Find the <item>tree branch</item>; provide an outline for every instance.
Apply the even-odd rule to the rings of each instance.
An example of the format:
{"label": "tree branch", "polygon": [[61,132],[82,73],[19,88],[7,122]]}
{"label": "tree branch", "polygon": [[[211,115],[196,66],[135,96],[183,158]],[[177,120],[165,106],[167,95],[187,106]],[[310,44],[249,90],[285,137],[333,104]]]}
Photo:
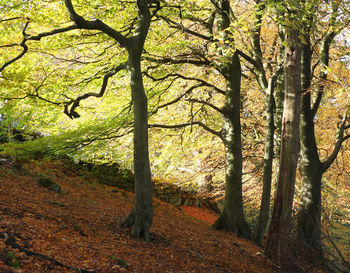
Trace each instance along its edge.
{"label": "tree branch", "polygon": [[345,124],[349,119],[348,115],[348,111],[345,111],[344,116],[339,126],[336,137],[336,141],[334,146],[332,154],[324,161],[320,164],[322,164],[322,168],[321,169],[322,173],[326,172],[336,158],[341,148],[342,144],[346,139],[350,138],[350,135],[346,135],[344,138],[344,134],[345,130],[350,126]]}
{"label": "tree branch", "polygon": [[[102,97],[104,94],[107,87],[108,81],[110,77],[111,77],[120,71],[126,69],[126,62],[115,67],[105,74],[103,78],[103,82],[99,93],[96,93],[92,92],[84,94],[80,96],[68,103],[66,103],[64,111],[65,114],[72,119],[75,118],[79,118],[80,116],[75,110],[79,105],[81,100],[83,100],[90,97]],[[72,105],[70,109],[69,108],[70,105]]]}
{"label": "tree branch", "polygon": [[186,91],[182,94],[180,95],[176,98],[169,102],[163,104],[157,107],[157,112],[158,110],[159,109],[164,108],[173,104],[179,101],[184,97],[189,94],[195,89],[200,87],[204,85],[202,84],[198,84],[193,86],[192,86]]}
{"label": "tree branch", "polygon": [[258,65],[256,61],[251,57],[242,51],[238,49],[236,49],[237,53],[247,61],[253,65],[253,66],[257,66]]}
{"label": "tree branch", "polygon": [[337,33],[334,29],[335,23],[336,25],[337,10],[339,6],[340,2],[334,5],[329,23],[330,31],[328,31],[324,37],[320,52],[319,60],[323,66],[323,69],[320,70],[319,76],[322,82],[321,83],[320,89],[314,102],[311,108],[311,109],[313,116],[315,116],[319,108],[321,101],[323,97],[323,93],[325,85],[324,82],[327,78],[328,74],[329,56],[329,52],[331,44]]}
{"label": "tree branch", "polygon": [[4,63],[0,68],[0,72],[2,72],[6,67],[15,62],[21,58],[26,54],[28,50],[28,45],[27,47],[26,43],[28,40],[35,40],[39,41],[41,38],[69,31],[77,28],[78,27],[74,24],[70,26],[53,30],[49,32],[44,32],[37,35],[30,35],[26,33],[26,30],[29,24],[29,21],[27,21],[22,31],[23,37],[24,37],[20,44],[18,45],[23,48],[22,52],[12,59]]}
{"label": "tree branch", "polygon": [[191,64],[199,66],[201,66],[205,65],[210,66],[211,62],[208,60],[204,60],[186,59],[175,59],[166,57],[158,58],[154,58],[146,56],[145,55],[144,59],[149,61],[161,64],[168,64],[166,63],[175,64]]}
{"label": "tree branch", "polygon": [[223,139],[222,133],[219,131],[217,131],[209,127],[203,123],[199,121],[194,121],[192,122],[186,123],[173,125],[155,124],[149,124],[149,128],[154,128],[173,129],[177,129],[184,128],[189,126],[196,125],[200,126],[205,130],[217,136],[221,139]]}
{"label": "tree branch", "polygon": [[71,0],[64,0],[70,19],[75,23],[76,27],[80,29],[99,30],[103,32],[114,39],[119,43],[121,47],[128,47],[129,45],[129,39],[122,35],[122,34],[98,19],[91,21],[84,19],[82,16],[78,15],[74,9],[73,5]]}
{"label": "tree branch", "polygon": [[186,99],[186,101],[199,103],[202,104],[206,105],[218,112],[222,114],[224,114],[224,111],[220,108],[206,101],[204,101],[197,99]]}
{"label": "tree branch", "polygon": [[171,77],[175,77],[180,78],[185,80],[196,81],[203,84],[203,86],[206,86],[212,88],[219,93],[223,95],[227,94],[226,93],[225,91],[201,79],[191,77],[187,77],[180,74],[176,73],[169,74],[165,76],[160,78],[156,78],[152,76],[146,72],[144,72],[145,75],[154,81],[162,81],[166,79]]}
{"label": "tree branch", "polygon": [[172,20],[163,16],[160,16],[158,17],[162,19],[169,24],[171,28],[175,28],[183,31],[184,32],[188,33],[192,35],[208,41],[212,40],[212,37],[210,36],[204,35],[202,34],[189,29],[189,28],[184,27],[183,25]]}
{"label": "tree branch", "polygon": [[0,19],[0,23],[4,22],[9,21],[20,19],[22,19],[22,17],[14,17],[10,18]]}
{"label": "tree branch", "polygon": [[268,82],[266,77],[265,68],[264,70],[262,59],[263,61],[263,56],[260,43],[261,34],[262,16],[264,10],[265,10],[266,6],[264,2],[256,1],[256,3],[254,7],[254,25],[251,32],[251,42],[253,55],[253,59],[255,63],[255,65],[254,65],[257,75],[257,80],[262,89],[266,90],[268,87]]}

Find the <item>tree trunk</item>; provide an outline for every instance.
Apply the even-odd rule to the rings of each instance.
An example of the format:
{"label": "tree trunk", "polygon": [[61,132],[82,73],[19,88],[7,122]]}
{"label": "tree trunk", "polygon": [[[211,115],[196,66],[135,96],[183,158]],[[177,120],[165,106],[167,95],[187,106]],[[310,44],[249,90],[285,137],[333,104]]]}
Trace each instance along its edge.
{"label": "tree trunk", "polygon": [[298,29],[291,27],[287,30],[284,68],[285,78],[285,92],[284,107],[282,123],[282,133],[281,150],[276,200],[275,201],[265,249],[265,255],[275,263],[280,264],[283,269],[288,269],[292,263],[292,252],[290,248],[291,215],[295,183],[296,171],[299,149],[299,130],[300,108],[301,91],[300,68],[301,56],[299,47],[300,43],[298,36]]}
{"label": "tree trunk", "polygon": [[239,56],[237,50],[232,56],[230,41],[227,34],[227,29],[230,24],[230,4],[228,0],[221,0],[218,12],[218,30],[222,32],[225,41],[227,40],[228,44],[223,46],[221,53],[224,61],[220,72],[225,76],[226,84],[226,100],[224,110],[222,135],[225,148],[225,164],[226,162],[225,177],[226,181],[225,188],[225,204],[222,213],[212,227],[218,229],[222,229],[234,232],[238,236],[250,239],[251,233],[244,216],[242,190],[242,155],[241,132],[240,114],[241,74],[241,66]]}
{"label": "tree trunk", "polygon": [[147,99],[144,88],[141,69],[141,57],[145,40],[148,32],[151,17],[149,12],[148,1],[137,1],[139,10],[139,25],[135,32],[133,43],[130,43],[128,50],[129,55],[128,64],[128,69],[130,73],[130,83],[134,108],[134,166],[135,188],[135,202],[134,207],[128,216],[122,221],[121,225],[126,226],[132,226],[131,236],[138,238],[143,238],[147,241],[150,241],[150,229],[153,219],[153,209],[152,186],[148,146],[148,116]]}
{"label": "tree trunk", "polygon": [[317,147],[313,143],[312,138],[314,138],[312,130],[304,120],[308,118],[304,116],[301,119],[301,165],[300,169],[302,177],[303,188],[300,209],[297,218],[297,234],[299,242],[305,242],[313,251],[318,257],[322,257],[321,236],[321,184],[322,172],[321,168],[322,166],[317,153]]}
{"label": "tree trunk", "polygon": [[[301,155],[301,164],[300,168],[303,186],[302,192],[301,203],[297,219],[297,233],[298,241],[306,243],[309,253],[318,258],[322,258],[321,233],[321,185],[322,175],[324,171],[320,160],[315,136],[314,119],[318,106],[311,108],[311,92],[308,90],[311,85],[311,61],[312,53],[310,44],[303,45],[302,72],[302,81],[304,93],[302,100],[301,122],[300,131]],[[330,33],[325,36],[320,53],[321,62],[327,66],[329,61],[329,47],[334,37],[334,33]],[[323,86],[322,84],[318,94],[318,101],[322,98]],[[326,80],[327,74],[321,71],[320,76],[322,80]],[[319,101],[316,103],[319,105]]]}
{"label": "tree trunk", "polygon": [[222,229],[234,232],[238,236],[250,239],[251,233],[248,225],[245,219],[243,209],[242,186],[242,154],[241,135],[240,112],[240,96],[241,68],[238,53],[235,53],[229,69],[229,78],[227,78],[226,101],[224,111],[224,123],[222,132],[225,148],[226,164],[225,179],[226,177],[225,200],[224,208],[220,216],[214,224],[215,229]]}
{"label": "tree trunk", "polygon": [[261,202],[259,215],[257,228],[255,234],[254,241],[257,245],[262,246],[263,244],[263,238],[267,225],[269,217],[270,209],[271,187],[272,175],[272,170],[274,150],[274,108],[273,104],[274,100],[272,91],[274,87],[273,86],[272,79],[270,82],[268,94],[266,95],[267,99],[267,127],[265,141],[264,165],[263,170],[264,170],[263,181],[263,192]]}
{"label": "tree trunk", "polygon": [[[274,120],[275,120],[275,160],[275,189],[277,189],[277,184],[280,159],[281,138],[283,110],[285,78],[284,74],[283,67],[278,71],[276,85],[274,90],[275,106]],[[285,53],[284,38],[285,40],[283,27],[279,23],[279,44],[280,52],[279,54],[280,62],[283,63]]]}

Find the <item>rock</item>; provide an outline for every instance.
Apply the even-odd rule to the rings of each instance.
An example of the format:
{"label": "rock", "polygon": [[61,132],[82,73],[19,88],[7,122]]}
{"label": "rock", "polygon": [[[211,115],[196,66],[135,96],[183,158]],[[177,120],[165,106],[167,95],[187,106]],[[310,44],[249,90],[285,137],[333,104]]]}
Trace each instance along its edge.
{"label": "rock", "polygon": [[111,186],[115,186],[132,191],[133,191],[134,185],[134,178],[133,174],[130,170],[124,169],[123,169],[117,164],[103,164],[99,165],[93,165],[91,169],[91,173],[98,179],[101,184],[103,184]]}
{"label": "rock", "polygon": [[56,193],[61,193],[61,187],[50,179],[48,178],[38,178],[37,181],[41,186],[53,191],[58,192]]}

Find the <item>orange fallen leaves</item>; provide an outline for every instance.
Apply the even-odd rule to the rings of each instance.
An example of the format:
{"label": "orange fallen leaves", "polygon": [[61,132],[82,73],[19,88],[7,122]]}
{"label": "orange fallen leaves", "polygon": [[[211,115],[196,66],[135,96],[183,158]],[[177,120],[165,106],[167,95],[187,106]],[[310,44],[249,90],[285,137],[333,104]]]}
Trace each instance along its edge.
{"label": "orange fallen leaves", "polygon": [[200,220],[211,225],[213,225],[216,220],[218,217],[219,216],[215,214],[209,210],[205,208],[200,208],[188,206],[180,206],[181,210],[187,215]]}
{"label": "orange fallen leaves", "polygon": [[[236,237],[230,233],[213,230],[210,226],[218,216],[205,209],[186,207],[177,208],[156,199],[154,201],[155,213],[154,222],[151,229],[151,242],[147,243],[131,238],[129,229],[123,229],[119,227],[120,220],[127,215],[133,205],[133,194],[111,187],[99,185],[93,176],[74,165],[57,161],[43,161],[24,164],[24,167],[33,175],[23,175],[0,169],[0,232],[9,232],[15,236],[18,243],[29,250],[47,255],[64,264],[77,268],[92,270],[102,273],[123,272],[172,272],[176,273],[205,272],[215,273],[228,272],[279,272],[279,270],[262,256],[254,254],[262,250],[250,242]],[[20,264],[19,270],[8,267],[0,257],[0,272],[44,273],[65,273],[74,271],[58,266],[34,256],[29,256],[4,244],[4,240],[0,238],[0,249],[9,248],[16,256]],[[52,174],[51,179],[62,187],[63,193],[59,194],[40,187],[33,177],[44,173]]]}

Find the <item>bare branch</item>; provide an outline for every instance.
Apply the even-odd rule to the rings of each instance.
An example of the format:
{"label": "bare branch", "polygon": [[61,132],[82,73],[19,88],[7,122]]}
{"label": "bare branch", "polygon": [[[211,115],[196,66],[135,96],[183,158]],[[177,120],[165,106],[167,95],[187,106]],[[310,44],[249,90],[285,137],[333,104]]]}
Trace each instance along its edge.
{"label": "bare branch", "polygon": [[23,41],[22,41],[20,45],[24,48],[23,49],[22,52],[12,59],[4,63],[0,68],[0,72],[2,72],[5,68],[18,60],[23,57],[28,50],[28,46],[25,44],[25,40]]}
{"label": "bare branch", "polygon": [[27,47],[26,43],[28,40],[38,40],[38,42],[41,38],[69,31],[78,28],[74,25],[69,26],[63,28],[55,29],[49,32],[44,32],[37,35],[29,35],[25,32],[29,24],[29,21],[27,21],[22,31],[23,37],[24,37],[20,44],[18,45],[23,48],[22,52],[12,59],[4,63],[0,68],[0,72],[1,72],[8,66],[15,62],[21,58],[26,54],[28,50],[28,45]]}
{"label": "bare branch", "polygon": [[14,17],[10,18],[0,19],[0,23],[4,22],[9,21],[20,19],[22,19],[22,17]]}
{"label": "bare branch", "polygon": [[192,122],[186,123],[173,125],[157,124],[149,124],[149,128],[154,128],[173,129],[177,129],[184,128],[190,126],[196,125],[200,126],[207,131],[217,136],[221,139],[223,139],[222,133],[219,131],[217,131],[209,127],[203,123],[199,121],[194,121]]}
{"label": "bare branch", "polygon": [[160,78],[155,78],[146,72],[143,74],[148,77],[154,81],[162,81],[169,78],[173,77],[180,78],[185,80],[196,81],[203,84],[203,86],[206,86],[212,88],[219,93],[223,95],[227,94],[226,93],[225,91],[208,82],[198,78],[191,77],[187,77],[183,75],[177,73],[169,74],[165,76]]}
{"label": "bare branch", "polygon": [[204,35],[200,33],[194,31],[190,29],[183,26],[183,25],[172,20],[163,16],[158,16],[170,25],[170,27],[178,29],[183,31],[184,32],[188,33],[192,35],[208,41],[212,40],[212,37],[210,36]]}
{"label": "bare branch", "polygon": [[209,106],[209,107],[222,114],[224,114],[224,111],[220,108],[206,101],[204,101],[197,99],[186,99],[186,101],[198,103]]}
{"label": "bare branch", "polygon": [[345,111],[344,116],[339,126],[336,137],[336,141],[334,146],[332,154],[324,161],[322,163],[322,173],[326,172],[336,158],[341,148],[343,142],[350,137],[349,135],[344,136],[345,129],[349,127],[349,125],[346,125],[346,121],[347,123],[349,119],[348,115],[348,111]]}
{"label": "bare branch", "polygon": [[51,30],[53,31],[45,32],[41,33],[37,35],[29,35],[24,32],[23,35],[24,33],[25,40],[34,40],[38,41],[45,37],[50,36],[61,33],[67,32],[71,30],[78,29],[78,27],[74,24],[69,26],[57,29]]}
{"label": "bare branch", "polygon": [[129,41],[129,39],[122,35],[122,34],[106,24],[100,20],[99,19],[91,21],[84,19],[82,16],[78,15],[74,9],[73,5],[71,0],[64,0],[66,8],[67,8],[70,19],[75,22],[76,27],[81,29],[98,30],[102,31],[103,32],[111,37],[117,41],[118,41],[121,47],[128,47]]}
{"label": "bare branch", "polygon": [[173,104],[179,101],[184,97],[189,94],[195,89],[200,87],[204,85],[202,84],[199,84],[195,85],[191,87],[182,94],[180,95],[176,98],[169,102],[163,104],[157,107],[157,110],[163,108],[164,108]]}
{"label": "bare branch", "polygon": [[[64,111],[65,114],[72,119],[75,118],[79,118],[80,116],[75,110],[79,105],[81,100],[83,100],[90,97],[102,97],[104,94],[107,87],[108,81],[110,77],[111,77],[120,71],[126,69],[126,62],[115,67],[108,72],[104,75],[103,82],[99,93],[92,92],[84,94],[78,97],[74,100],[68,103],[66,103]],[[68,109],[70,105],[72,105],[70,109]]]}
{"label": "bare branch", "polygon": [[209,66],[211,63],[210,61],[206,59],[206,60],[187,59],[175,59],[166,57],[158,58],[154,58],[146,56],[145,55],[144,59],[149,61],[161,64],[168,64],[166,63],[175,64],[191,64],[201,66],[205,65]]}

